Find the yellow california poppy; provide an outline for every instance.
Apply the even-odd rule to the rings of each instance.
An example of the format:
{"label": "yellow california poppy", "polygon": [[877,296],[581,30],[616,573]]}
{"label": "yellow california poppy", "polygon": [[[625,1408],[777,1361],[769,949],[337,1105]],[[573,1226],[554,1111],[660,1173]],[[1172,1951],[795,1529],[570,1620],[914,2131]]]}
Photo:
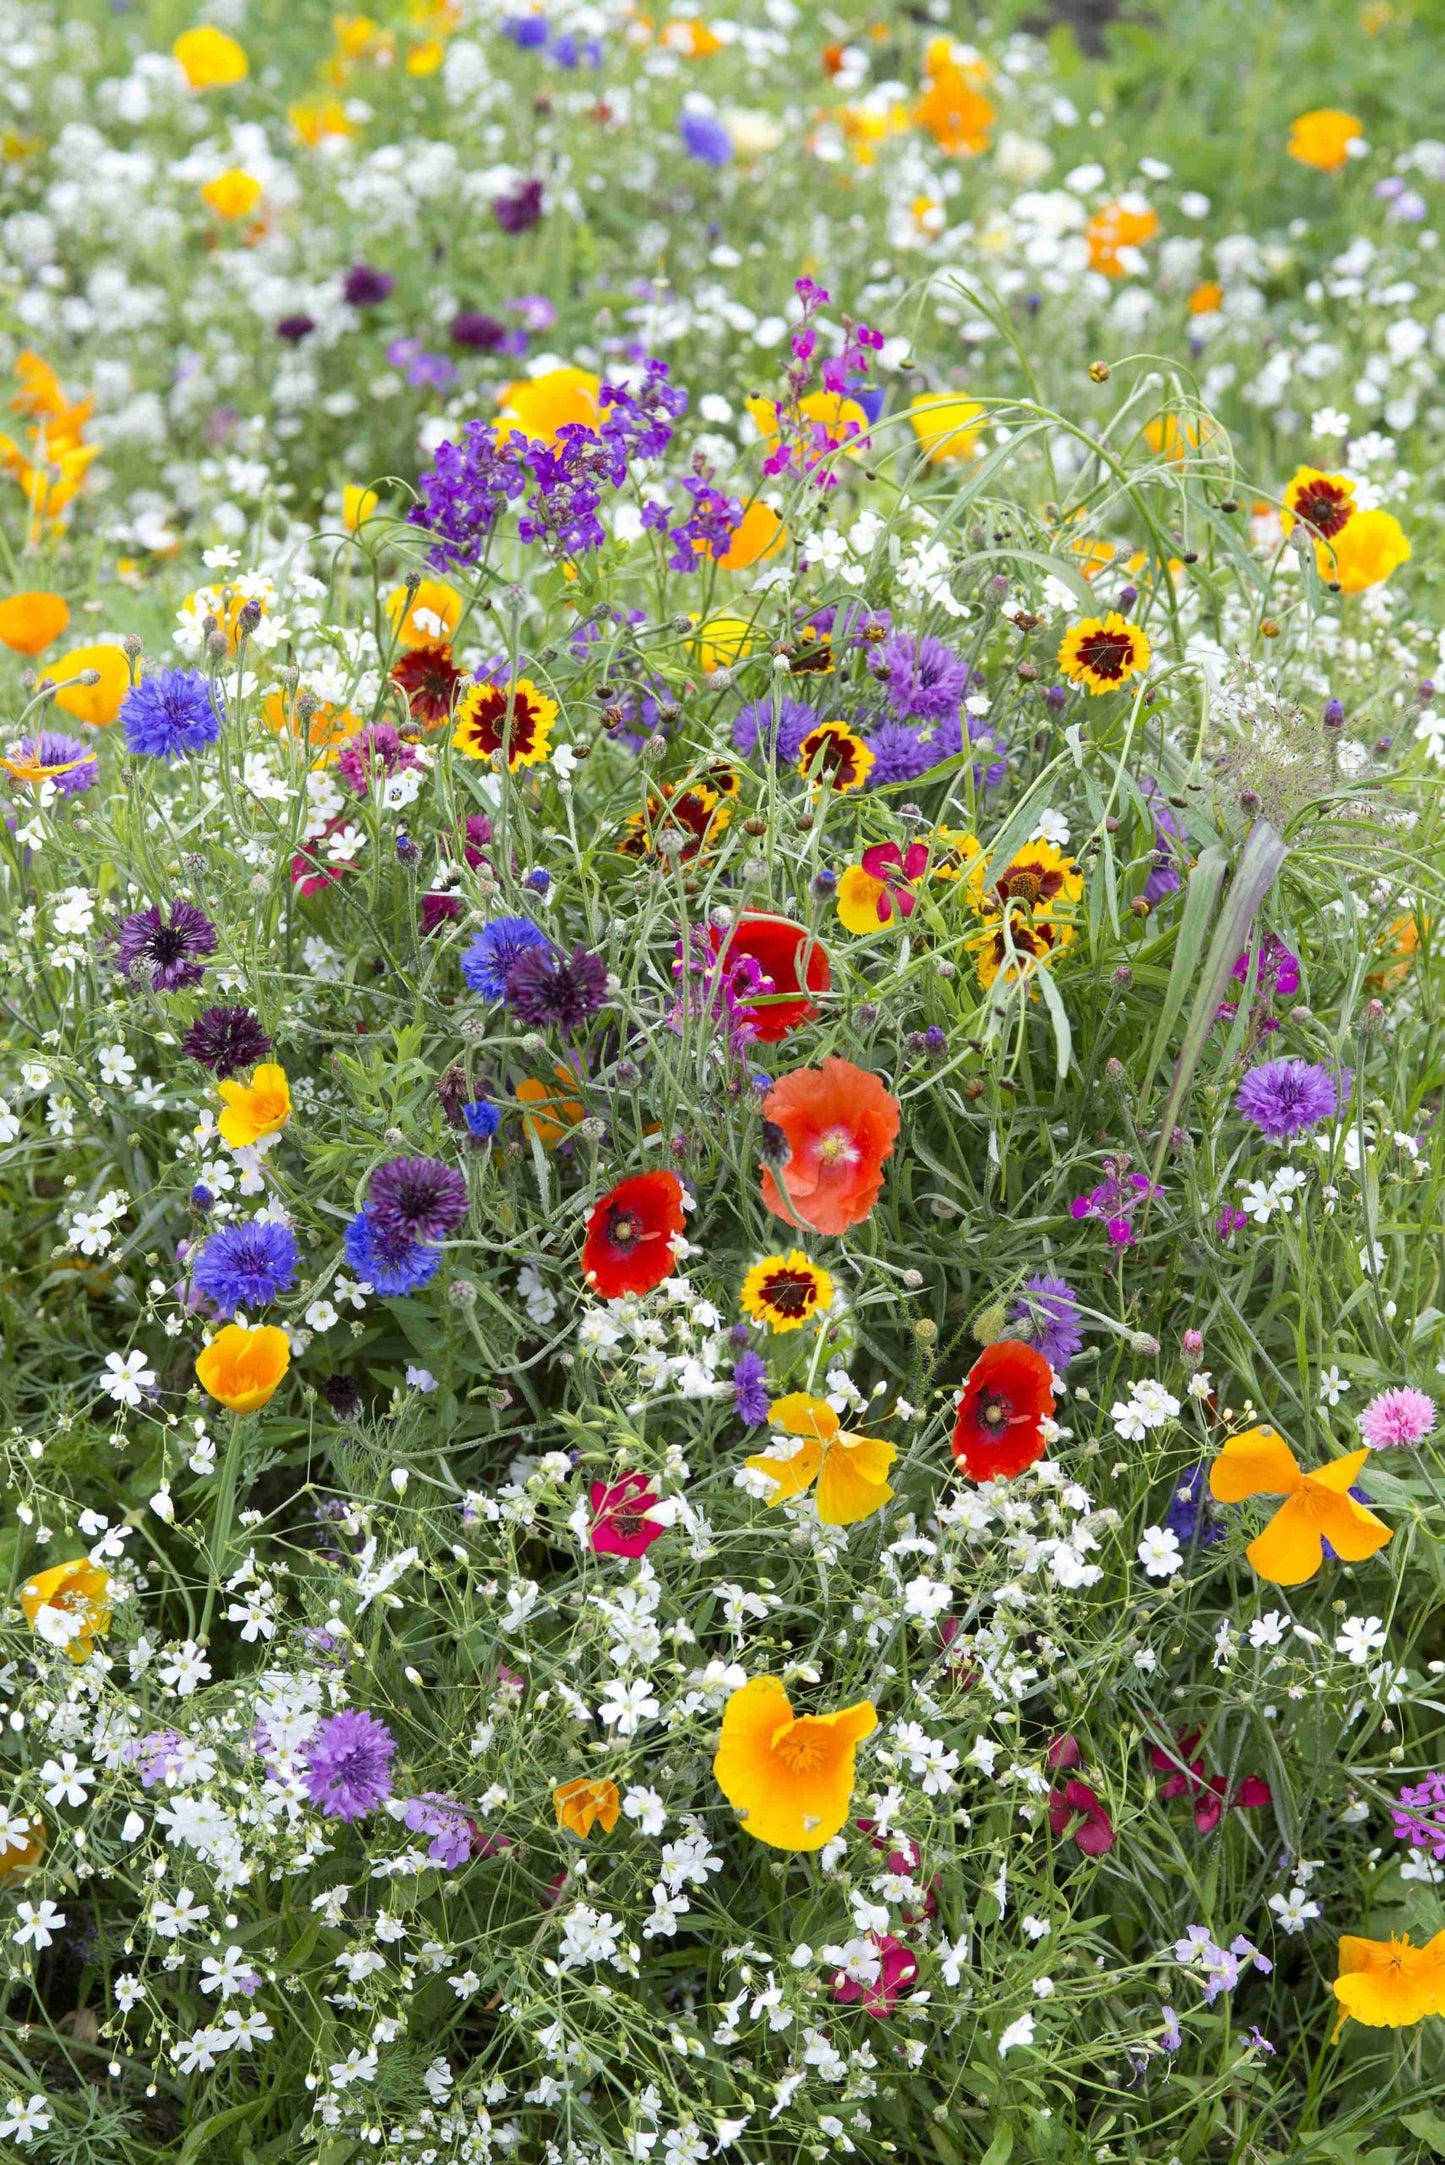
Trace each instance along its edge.
{"label": "yellow california poppy", "polygon": [[1445,2014],[1445,1931],[1439,1932],[1424,1947],[1416,1947],[1406,1936],[1377,1941],[1342,1935],[1338,1949],[1339,1973],[1332,1988],[1341,2008],[1336,2038],[1348,2018],[1368,2027],[1409,2027],[1432,2014]]}
{"label": "yellow california poppy", "polygon": [[290,1366],[290,1348],[286,1331],[271,1325],[252,1329],[233,1323],[226,1325],[201,1352],[196,1361],[196,1376],[211,1398],[234,1412],[248,1413],[262,1408],[273,1396]]}
{"label": "yellow california poppy", "polygon": [[[765,1452],[746,1459],[748,1469],[764,1474],[778,1486],[768,1500],[770,1506],[802,1496],[817,1478],[816,1504],[820,1522],[837,1527],[861,1522],[888,1503],[894,1492],[886,1478],[897,1455],[896,1447],[883,1440],[846,1433],[829,1402],[805,1392],[788,1393],[769,1409],[769,1423],[781,1435]],[[791,1446],[781,1438],[797,1439]]]}
{"label": "yellow california poppy", "polygon": [[95,1638],[108,1632],[111,1617],[109,1573],[85,1556],[52,1566],[28,1579],[20,1590],[21,1608],[31,1626],[48,1644],[63,1650],[74,1663],[86,1661]]}
{"label": "yellow california poppy", "polygon": [[1347,1493],[1369,1455],[1368,1447],[1351,1452],[1306,1475],[1286,1442],[1268,1426],[1259,1426],[1226,1441],[1210,1470],[1210,1490],[1216,1501],[1232,1504],[1262,1495],[1285,1498],[1262,1533],[1249,1544],[1245,1554],[1260,1577],[1275,1585],[1293,1586],[1305,1583],[1321,1568],[1325,1540],[1342,1560],[1355,1563],[1371,1557],[1392,1538],[1392,1530]]}
{"label": "yellow california poppy", "polygon": [[218,1127],[222,1139],[233,1148],[250,1146],[285,1127],[292,1110],[288,1079],[283,1068],[275,1062],[263,1062],[255,1068],[251,1082],[246,1084],[233,1080],[221,1081],[217,1087],[226,1109],[219,1116]]}
{"label": "yellow california poppy", "polygon": [[1323,108],[1309,111],[1293,120],[1286,148],[1288,155],[1301,163],[1322,171],[1336,171],[1347,163],[1351,154],[1350,145],[1363,137],[1363,126],[1357,117],[1338,109]]}
{"label": "yellow california poppy", "polygon": [[172,52],[185,74],[188,86],[196,92],[231,86],[244,80],[250,71],[246,51],[233,37],[211,26],[201,26],[182,33],[174,42]]}
{"label": "yellow california poppy", "polygon": [[828,1715],[796,1716],[780,1678],[768,1675],[752,1679],[733,1693],[724,1708],[721,1736],[713,1766],[714,1778],[736,1811],[744,1831],[769,1846],[792,1851],[818,1850],[839,1832],[847,1819],[854,1785],[856,1746],[877,1728],[877,1713],[871,1702],[862,1702]]}

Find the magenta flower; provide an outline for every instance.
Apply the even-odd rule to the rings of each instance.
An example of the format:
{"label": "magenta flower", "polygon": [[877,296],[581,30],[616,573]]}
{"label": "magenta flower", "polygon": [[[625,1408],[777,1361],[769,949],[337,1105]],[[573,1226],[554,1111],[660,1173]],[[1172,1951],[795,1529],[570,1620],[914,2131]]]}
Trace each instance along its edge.
{"label": "magenta flower", "polygon": [[1102,1856],[1112,1849],[1116,1838],[1110,1815],[1092,1787],[1078,1779],[1071,1779],[1049,1793],[1049,1823],[1056,1838],[1068,1834],[1083,1855]]}
{"label": "magenta flower", "polygon": [[632,1471],[615,1483],[593,1482],[589,1490],[593,1520],[588,1539],[593,1552],[639,1558],[666,1529],[664,1523],[647,1515],[660,1503],[647,1475]]}
{"label": "magenta flower", "polygon": [[845,2004],[861,2002],[866,2013],[878,2019],[890,2016],[903,1992],[915,1981],[918,1971],[917,1956],[894,1935],[874,1936],[880,1964],[878,1977],[870,1984],[848,1977],[844,1971],[836,1972],[831,1987],[833,1998]]}
{"label": "magenta flower", "polygon": [[1437,1410],[1434,1401],[1426,1394],[1407,1385],[1385,1391],[1372,1400],[1358,1418],[1362,1440],[1373,1449],[1411,1448],[1434,1430]]}

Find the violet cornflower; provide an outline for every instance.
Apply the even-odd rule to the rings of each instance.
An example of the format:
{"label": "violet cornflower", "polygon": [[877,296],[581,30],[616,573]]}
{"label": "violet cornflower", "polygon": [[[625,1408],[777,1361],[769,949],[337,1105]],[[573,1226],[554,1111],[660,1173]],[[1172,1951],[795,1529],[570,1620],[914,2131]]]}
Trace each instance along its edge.
{"label": "violet cornflower", "polygon": [[941,721],[957,717],[961,701],[973,674],[963,659],[936,637],[900,632],[887,637],[870,664],[874,674],[882,684],[894,715],[900,721]]}
{"label": "violet cornflower", "polygon": [[735,1364],[732,1379],[736,1417],[749,1427],[757,1427],[767,1420],[769,1408],[766,1363],[755,1350],[749,1349],[740,1354]]}
{"label": "violet cornflower", "polygon": [[202,982],[206,958],[216,950],[218,932],[204,912],[183,898],[171,903],[168,918],[163,918],[159,904],[132,913],[120,921],[113,934],[115,967],[128,977],[148,970],[151,988],[156,992],[180,990]]}
{"label": "violet cornflower", "polygon": [[1054,1276],[1036,1275],[1027,1280],[1010,1311],[1010,1323],[1030,1325],[1029,1340],[1059,1374],[1063,1374],[1082,1349],[1083,1334],[1078,1317],[1077,1295],[1064,1279]]}
{"label": "violet cornflower", "polygon": [[468,1216],[469,1200],[466,1181],[461,1172],[441,1161],[424,1157],[397,1158],[375,1168],[368,1186],[368,1214],[374,1230],[387,1241],[436,1242],[456,1231]]}
{"label": "violet cornflower", "polygon": [[309,1796],[326,1817],[354,1823],[388,1799],[392,1785],[390,1762],[396,1751],[396,1741],[386,1725],[364,1710],[346,1709],[320,1722],[301,1752],[305,1762],[304,1782]]}
{"label": "violet cornflower", "polygon": [[608,1002],[608,971],[603,959],[580,945],[565,957],[546,945],[529,947],[508,970],[505,986],[506,1004],[521,1022],[533,1029],[557,1028],[564,1036],[573,1035]]}
{"label": "violet cornflower", "polygon": [[1246,1075],[1236,1094],[1236,1108],[1270,1140],[1284,1141],[1334,1117],[1350,1093],[1351,1078],[1347,1070],[1337,1075],[1326,1067],[1296,1058],[1284,1058],[1260,1064]]}

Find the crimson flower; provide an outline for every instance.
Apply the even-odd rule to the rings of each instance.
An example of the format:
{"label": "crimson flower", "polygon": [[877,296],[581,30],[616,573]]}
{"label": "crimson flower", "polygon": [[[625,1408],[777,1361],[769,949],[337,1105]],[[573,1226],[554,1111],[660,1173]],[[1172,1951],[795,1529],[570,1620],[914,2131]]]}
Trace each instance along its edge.
{"label": "crimson flower", "polygon": [[831,1988],[833,1997],[844,2004],[861,2002],[866,2013],[880,2019],[891,2014],[903,1992],[914,1982],[918,1973],[917,1956],[894,1935],[872,1935],[880,1963],[879,1976],[870,1984],[849,1977],[842,1971],[835,1973]]}
{"label": "crimson flower", "polygon": [[593,1518],[588,1538],[593,1552],[639,1558],[665,1530],[664,1523],[647,1515],[660,1502],[648,1476],[635,1472],[625,1474],[617,1483],[593,1482],[590,1487],[590,1502]]}
{"label": "crimson flower", "polygon": [[1090,1856],[1103,1856],[1113,1847],[1116,1837],[1110,1816],[1092,1787],[1075,1777],[1050,1792],[1048,1808],[1051,1828],[1057,1838],[1068,1833],[1082,1854]]}
{"label": "crimson flower", "polygon": [[754,1040],[763,1043],[777,1043],[797,1028],[817,1019],[820,1011],[806,993],[829,990],[832,972],[824,946],[806,928],[785,917],[765,912],[743,911],[726,931],[710,928],[711,946],[727,966],[738,960],[752,959],[769,983],[766,996],[755,1006]]}
{"label": "crimson flower", "polygon": [[1020,1341],[1001,1340],[986,1348],[967,1376],[958,1410],[952,1445],[954,1456],[972,1479],[981,1482],[1016,1475],[1038,1460],[1045,1449],[1042,1425],[1054,1412],[1051,1365],[1036,1349]]}
{"label": "crimson flower", "polygon": [[650,1291],[672,1272],[675,1240],[683,1233],[682,1184],[672,1172],[656,1170],[625,1178],[598,1201],[589,1216],[582,1256],[583,1273],[589,1284],[605,1301]]}
{"label": "crimson flower", "polygon": [[1212,1832],[1226,1810],[1235,1808],[1256,1809],[1272,1802],[1272,1792],[1266,1780],[1256,1775],[1246,1776],[1232,1793],[1223,1774],[1205,1775],[1203,1758],[1194,1756],[1201,1732],[1179,1731],[1176,1737],[1174,1750],[1159,1745],[1151,1746],[1151,1766],[1170,1777],[1161,1785],[1159,1793],[1163,1801],[1187,1794],[1192,1799],[1196,1826],[1201,1833]]}

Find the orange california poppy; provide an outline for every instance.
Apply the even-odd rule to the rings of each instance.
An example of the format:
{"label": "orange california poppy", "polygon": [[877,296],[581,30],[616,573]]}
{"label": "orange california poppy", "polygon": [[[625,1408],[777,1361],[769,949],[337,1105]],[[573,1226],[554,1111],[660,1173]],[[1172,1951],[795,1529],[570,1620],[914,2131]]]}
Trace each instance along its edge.
{"label": "orange california poppy", "polygon": [[1445,2014],[1445,1934],[1442,1930],[1423,1947],[1416,1947],[1408,1937],[1392,1937],[1384,1942],[1342,1935],[1338,1948],[1339,1973],[1332,1987],[1341,2009],[1335,2037],[1351,2017],[1365,2026],[1396,2028],[1412,2026],[1432,2014]]}
{"label": "orange california poppy", "polygon": [[788,539],[788,530],[777,512],[759,498],[748,504],[719,562],[724,569],[743,569],[771,558],[783,548]]}
{"label": "orange california poppy", "polygon": [[1266,1425],[1227,1440],[1210,1470],[1210,1492],[1218,1502],[1233,1504],[1261,1495],[1285,1498],[1265,1529],[1249,1545],[1245,1554],[1260,1577],[1273,1584],[1289,1586],[1304,1584],[1321,1568],[1325,1540],[1342,1560],[1355,1563],[1371,1557],[1392,1538],[1392,1530],[1347,1493],[1369,1455],[1368,1447],[1349,1453],[1306,1475],[1283,1438]]}
{"label": "orange california poppy", "polygon": [[1127,197],[1104,204],[1089,221],[1085,235],[1089,248],[1091,268],[1112,280],[1119,280],[1138,273],[1142,266],[1138,251],[1158,234],[1158,215],[1143,201]]}
{"label": "orange california poppy", "polygon": [[249,1084],[227,1079],[216,1086],[226,1108],[219,1117],[218,1128],[223,1141],[233,1148],[250,1146],[284,1128],[292,1112],[288,1080],[283,1068],[276,1062],[264,1062],[257,1066]]}
{"label": "orange california poppy", "polygon": [[0,1888],[34,1868],[42,1859],[47,1846],[47,1829],[38,1816],[25,1815],[10,1818],[7,1841],[0,1851]]}
{"label": "orange california poppy", "polygon": [[[47,662],[42,673],[61,685],[51,704],[92,727],[107,727],[115,721],[131,683],[128,659],[119,645],[96,645],[72,649],[53,662]],[[94,671],[100,680],[90,686],[72,680]]]}
{"label": "orange california poppy", "polygon": [[286,1331],[273,1325],[250,1329],[232,1322],[219,1331],[196,1359],[196,1376],[208,1394],[224,1407],[239,1413],[251,1413],[267,1404],[281,1383],[290,1365],[290,1348]]}
{"label": "orange california poppy", "polygon": [[1351,144],[1363,137],[1363,126],[1357,117],[1338,109],[1323,108],[1309,111],[1293,120],[1286,148],[1288,156],[1319,171],[1336,171],[1349,161]]}
{"label": "orange california poppy", "polygon": [[69,606],[61,596],[45,591],[24,591],[0,601],[0,642],[14,651],[29,656],[35,656],[63,633],[70,620]]}
{"label": "orange california poppy", "polygon": [[712,1769],[719,1786],[736,1810],[744,1831],[769,1846],[797,1852],[820,1849],[840,1831],[848,1816],[854,1782],[856,1746],[877,1728],[876,1709],[866,1701],[824,1716],[796,1716],[780,1678],[764,1674],[734,1691],[725,1706],[720,1741]]}
{"label": "orange california poppy", "polygon": [[868,1218],[883,1186],[883,1164],[894,1148],[900,1122],[898,1103],[876,1076],[843,1059],[831,1056],[818,1068],[797,1069],[775,1083],[763,1101],[763,1121],[780,1132],[789,1153],[774,1173],[773,1162],[763,1167],[761,1196],[768,1209],[795,1225],[801,1222],[824,1234],[838,1234]]}
{"label": "orange california poppy", "polygon": [[611,1833],[617,1824],[620,1808],[619,1790],[613,1781],[579,1778],[557,1786],[552,1794],[557,1825],[585,1840],[599,1823],[605,1833]]}
{"label": "orange california poppy", "polygon": [[107,1633],[111,1619],[109,1574],[84,1556],[51,1567],[30,1577],[21,1588],[21,1608],[31,1626],[48,1644],[64,1651],[73,1662],[81,1663],[88,1657],[94,1639]]}

